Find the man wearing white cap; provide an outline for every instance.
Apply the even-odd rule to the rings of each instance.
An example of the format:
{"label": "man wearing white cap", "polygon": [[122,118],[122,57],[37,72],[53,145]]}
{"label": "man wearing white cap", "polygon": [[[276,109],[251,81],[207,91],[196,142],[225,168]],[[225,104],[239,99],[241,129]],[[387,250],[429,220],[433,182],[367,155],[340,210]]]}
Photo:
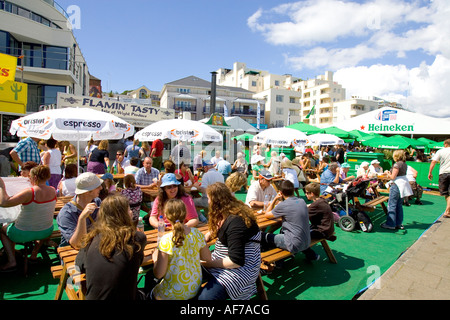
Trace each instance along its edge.
{"label": "man wearing white cap", "polygon": [[358,178],[359,177],[367,178],[369,173],[369,163],[367,161],[363,161],[360,165],[359,169],[358,169],[356,174]]}
{"label": "man wearing white cap", "polygon": [[369,178],[373,178],[380,174],[383,174],[383,169],[380,165],[380,163],[379,161],[375,159],[376,160],[372,160],[369,167],[369,175],[368,173]]}
{"label": "man wearing white cap", "polygon": [[60,246],[65,246],[70,245],[75,248],[80,248],[81,240],[95,220],[96,220],[98,209],[101,203],[100,197],[98,198],[102,185],[103,180],[99,179],[94,173],[86,172],[77,177],[75,184],[76,184],[75,197],[61,209],[57,217],[58,228],[61,232],[61,242]]}

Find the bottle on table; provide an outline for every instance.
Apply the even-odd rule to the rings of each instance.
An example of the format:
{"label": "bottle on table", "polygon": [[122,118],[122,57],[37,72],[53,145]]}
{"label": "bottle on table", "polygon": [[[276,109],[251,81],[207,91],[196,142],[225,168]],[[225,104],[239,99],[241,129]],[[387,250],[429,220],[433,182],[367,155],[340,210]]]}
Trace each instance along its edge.
{"label": "bottle on table", "polygon": [[138,218],[137,230],[143,232],[144,232],[144,227],[143,218],[141,217]]}
{"label": "bottle on table", "polygon": [[158,233],[157,244],[158,242],[158,245],[160,240],[164,234],[165,230],[165,222],[162,215],[160,215],[158,221]]}

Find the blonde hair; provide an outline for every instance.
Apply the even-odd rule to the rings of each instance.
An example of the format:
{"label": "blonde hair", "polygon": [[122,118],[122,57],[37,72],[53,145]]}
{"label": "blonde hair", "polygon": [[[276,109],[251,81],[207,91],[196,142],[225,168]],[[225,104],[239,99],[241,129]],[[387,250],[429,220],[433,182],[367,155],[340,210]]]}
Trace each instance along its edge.
{"label": "blonde hair", "polygon": [[181,247],[185,238],[184,223],[187,214],[186,207],[183,201],[177,198],[168,200],[164,208],[165,210],[165,214],[166,218],[170,221],[173,228],[173,233],[172,240],[176,247]]}
{"label": "blonde hair", "polygon": [[404,150],[395,150],[393,154],[393,159],[395,162],[402,161],[406,161],[406,155]]}
{"label": "blonde hair", "polygon": [[30,173],[30,177],[32,178],[36,178],[37,182],[39,182],[41,183],[46,181],[50,179],[51,175],[50,168],[46,165],[39,165],[32,168],[31,167]]}
{"label": "blonde hair", "polygon": [[101,150],[107,150],[108,148],[109,143],[108,140],[101,140],[101,142],[99,144],[98,149]]}
{"label": "blonde hair", "polygon": [[242,173],[238,172],[234,172],[227,178],[225,183],[232,193],[233,193],[240,190],[243,186],[247,185],[247,180],[246,176]]}

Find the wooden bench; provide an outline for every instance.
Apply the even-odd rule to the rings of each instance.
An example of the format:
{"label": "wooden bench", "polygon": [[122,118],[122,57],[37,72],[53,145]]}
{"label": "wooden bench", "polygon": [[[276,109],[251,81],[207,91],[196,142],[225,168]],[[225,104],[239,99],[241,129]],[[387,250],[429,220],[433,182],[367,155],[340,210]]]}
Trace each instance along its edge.
{"label": "wooden bench", "polygon": [[370,212],[374,211],[376,206],[380,204],[381,204],[382,207],[385,213],[387,214],[387,208],[385,204],[385,202],[388,202],[389,198],[389,196],[379,196],[367,202],[362,204],[360,202],[359,205],[361,210]]}
{"label": "wooden bench", "polygon": [[[266,270],[272,270],[275,262],[295,255],[290,252],[286,250],[278,248],[275,248],[267,251],[261,252],[261,269]],[[326,239],[312,239],[309,248],[315,245],[320,242],[327,255],[331,263],[337,264],[337,261]]]}

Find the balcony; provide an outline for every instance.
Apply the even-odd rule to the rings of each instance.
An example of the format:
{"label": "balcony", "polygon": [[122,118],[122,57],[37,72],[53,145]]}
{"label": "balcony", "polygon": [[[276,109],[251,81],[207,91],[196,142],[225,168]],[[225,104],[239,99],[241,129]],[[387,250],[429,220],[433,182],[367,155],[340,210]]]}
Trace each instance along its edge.
{"label": "balcony", "polygon": [[173,105],[172,108],[177,112],[197,112],[197,107],[196,105],[186,106]]}

